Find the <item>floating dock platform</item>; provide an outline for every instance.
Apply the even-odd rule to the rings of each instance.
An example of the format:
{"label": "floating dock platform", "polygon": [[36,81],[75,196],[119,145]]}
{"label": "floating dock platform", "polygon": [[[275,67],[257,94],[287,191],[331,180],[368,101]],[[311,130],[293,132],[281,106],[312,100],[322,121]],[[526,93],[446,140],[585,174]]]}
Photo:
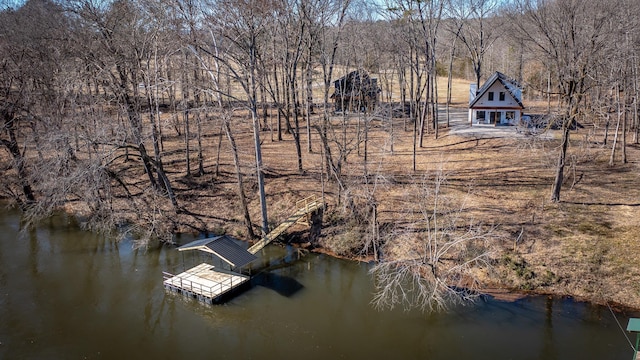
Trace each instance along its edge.
{"label": "floating dock platform", "polygon": [[163,284],[166,289],[196,298],[200,301],[211,304],[215,303],[221,296],[235,289],[250,280],[251,277],[241,274],[217,269],[212,265],[203,263],[176,275],[167,272],[163,272]]}

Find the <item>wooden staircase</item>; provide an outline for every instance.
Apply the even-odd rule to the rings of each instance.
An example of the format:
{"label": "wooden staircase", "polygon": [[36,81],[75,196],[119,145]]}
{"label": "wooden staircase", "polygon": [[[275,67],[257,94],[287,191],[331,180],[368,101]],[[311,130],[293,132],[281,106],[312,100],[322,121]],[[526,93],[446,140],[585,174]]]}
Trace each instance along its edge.
{"label": "wooden staircase", "polygon": [[296,223],[303,222],[310,223],[310,218],[313,213],[324,207],[324,203],[314,195],[296,202],[296,211],[283,222],[270,232],[264,237],[248,249],[251,254],[255,254],[286,231],[290,227]]}

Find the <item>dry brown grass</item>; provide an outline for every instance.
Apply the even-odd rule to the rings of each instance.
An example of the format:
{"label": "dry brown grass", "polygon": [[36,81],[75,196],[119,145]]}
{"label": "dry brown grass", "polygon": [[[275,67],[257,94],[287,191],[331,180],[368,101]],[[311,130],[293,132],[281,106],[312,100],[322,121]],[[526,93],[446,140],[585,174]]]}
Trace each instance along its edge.
{"label": "dry brown grass", "polygon": [[[466,106],[469,102],[469,88],[472,81],[453,77],[452,83],[451,106]],[[438,77],[437,80],[438,102],[445,105],[447,97],[447,77]],[[389,73],[387,78],[394,83],[391,87],[391,99],[396,102],[401,100],[401,95],[400,86],[397,80],[397,75]],[[383,91],[382,98],[386,99],[386,89],[383,82],[384,78],[384,74],[373,74],[371,75],[379,78],[378,82]]]}
{"label": "dry brown grass", "polygon": [[[397,120],[393,155],[389,150],[389,135],[379,123],[369,136],[369,172],[383,175],[387,180],[385,185],[377,188],[375,195],[379,203],[380,219],[384,224],[407,220],[405,211],[408,188],[426,172],[436,172],[441,166],[448,177],[447,187],[449,196],[470,197],[465,216],[497,227],[494,243],[497,272],[487,277],[487,283],[511,288],[579,297],[598,302],[609,301],[639,308],[639,287],[635,281],[640,273],[635,256],[639,247],[637,235],[640,229],[636,220],[640,214],[640,189],[637,185],[640,150],[636,145],[628,148],[630,163],[608,167],[607,162],[610,149],[593,142],[586,128],[572,135],[572,164],[568,169],[561,204],[549,203],[556,153],[557,140],[534,143],[521,139],[474,139],[445,135],[436,140],[429,136],[425,146],[418,150],[417,172],[412,172],[412,134],[401,130],[402,122]],[[284,218],[288,206],[297,198],[321,191],[319,145],[318,139],[313,139],[315,153],[303,153],[306,175],[295,173],[295,153],[291,136],[282,142],[265,142],[263,147],[266,167],[272,175],[266,181],[270,201],[272,221]],[[346,170],[353,195],[363,194],[363,156],[354,152]],[[326,185],[329,210],[335,209],[337,190],[334,183]],[[325,234],[340,234],[344,229],[327,228]],[[253,154],[249,152],[244,160],[249,164]],[[522,231],[522,239],[515,245],[515,240]]]}
{"label": "dry brown grass", "polygon": [[[558,140],[538,141],[504,138],[482,139],[457,137],[446,133],[437,140],[428,134],[424,147],[417,150],[417,171],[412,171],[412,132],[403,130],[403,120],[395,119],[394,152],[390,152],[388,124],[374,121],[369,138],[368,173],[383,175],[386,181],[375,189],[382,224],[406,220],[406,202],[421,200],[407,198],[407,191],[426,173],[435,173],[441,166],[447,177],[447,194],[458,198],[467,197],[469,201],[464,216],[497,227],[494,240],[496,273],[487,275],[487,285],[580,297],[599,302],[608,301],[640,308],[638,277],[640,272],[637,260],[640,206],[637,163],[640,158],[640,148],[634,144],[628,147],[629,164],[607,165],[610,148],[596,143],[588,128],[572,133],[571,164],[568,169],[560,203],[549,202]],[[221,165],[223,173],[218,179],[211,176],[217,139],[212,129],[205,143],[207,176],[187,181],[177,171],[185,167],[180,139],[169,140],[166,158],[170,163],[181,204],[189,211],[179,216],[179,222],[209,229],[221,229],[239,236],[242,232],[241,215],[236,204],[232,162],[227,142],[223,140]],[[320,144],[315,130],[312,134],[313,153],[303,152],[304,175],[296,171],[295,146],[291,135],[285,134],[284,141],[270,141],[269,132],[262,132],[270,222],[275,224],[285,218],[295,200],[314,194],[322,194]],[[249,179],[250,209],[255,223],[259,223],[260,215],[254,179],[252,137],[246,116],[239,113],[235,121],[235,129],[245,173]],[[359,155],[354,150],[344,171],[351,194],[356,197],[364,194],[363,144]],[[337,210],[337,189],[334,182],[325,183],[328,215]],[[322,231],[327,236],[337,236],[345,230],[329,226]],[[354,124],[347,136],[354,136]],[[520,242],[514,243],[522,231]],[[303,131],[303,145],[307,141]]]}

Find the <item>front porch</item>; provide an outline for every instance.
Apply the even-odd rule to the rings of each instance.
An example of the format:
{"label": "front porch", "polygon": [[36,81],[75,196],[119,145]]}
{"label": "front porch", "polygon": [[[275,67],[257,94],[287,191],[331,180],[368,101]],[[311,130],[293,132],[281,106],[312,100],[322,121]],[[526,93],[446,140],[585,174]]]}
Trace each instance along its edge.
{"label": "front porch", "polygon": [[521,116],[521,111],[518,109],[479,109],[471,108],[469,111],[469,121],[471,126],[477,125],[506,126],[515,125],[519,123]]}

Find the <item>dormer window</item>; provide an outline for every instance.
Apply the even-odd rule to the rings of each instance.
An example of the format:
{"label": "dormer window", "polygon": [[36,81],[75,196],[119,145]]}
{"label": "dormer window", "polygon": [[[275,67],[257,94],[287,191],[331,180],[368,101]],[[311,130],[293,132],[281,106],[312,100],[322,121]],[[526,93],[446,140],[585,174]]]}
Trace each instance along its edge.
{"label": "dormer window", "polygon": [[493,101],[494,99],[494,92],[488,92],[488,101]]}
{"label": "dormer window", "polygon": [[499,95],[499,101],[505,101],[505,92],[500,92]]}

